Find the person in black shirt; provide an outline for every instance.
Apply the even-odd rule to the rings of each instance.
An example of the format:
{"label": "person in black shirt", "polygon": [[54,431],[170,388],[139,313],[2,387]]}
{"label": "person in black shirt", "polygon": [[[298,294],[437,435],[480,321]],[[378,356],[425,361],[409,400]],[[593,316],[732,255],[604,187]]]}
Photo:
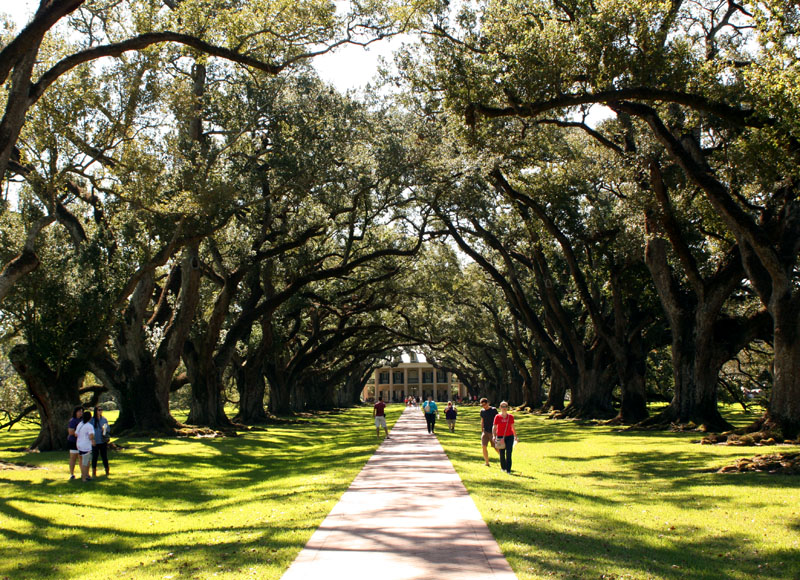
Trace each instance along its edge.
{"label": "person in black shirt", "polygon": [[482,408],[480,412],[482,433],[481,438],[482,449],[485,465],[489,467],[489,457],[488,446],[492,441],[492,431],[495,417],[498,413],[497,409],[489,405],[488,399],[484,397],[480,399],[480,404]]}

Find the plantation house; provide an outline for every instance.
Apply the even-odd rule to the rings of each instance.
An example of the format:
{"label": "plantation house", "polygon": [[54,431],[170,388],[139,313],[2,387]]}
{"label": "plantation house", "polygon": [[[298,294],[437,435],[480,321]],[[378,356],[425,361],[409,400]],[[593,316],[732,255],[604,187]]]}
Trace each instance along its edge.
{"label": "plantation house", "polygon": [[393,366],[384,366],[375,369],[362,392],[363,400],[377,399],[381,395],[386,402],[401,402],[406,396],[418,396],[424,399],[431,395],[435,401],[445,401],[460,397],[467,397],[467,389],[457,378],[456,374],[438,369],[414,353],[403,355],[403,361]]}

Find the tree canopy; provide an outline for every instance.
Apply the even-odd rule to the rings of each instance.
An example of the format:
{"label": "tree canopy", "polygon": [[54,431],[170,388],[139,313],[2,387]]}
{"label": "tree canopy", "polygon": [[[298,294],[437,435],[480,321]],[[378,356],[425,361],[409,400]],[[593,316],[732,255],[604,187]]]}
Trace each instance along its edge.
{"label": "tree canopy", "polygon": [[[784,2],[576,0],[354,3],[347,14],[328,1],[139,0],[123,3],[43,0],[30,23],[19,30],[8,24],[0,37],[0,173],[2,193],[0,212],[0,348],[19,378],[2,381],[9,420],[35,407],[42,425],[35,447],[62,447],[71,406],[111,394],[121,409],[116,431],[174,432],[185,427],[171,417],[170,402],[180,393],[189,404],[188,424],[226,430],[267,420],[268,415],[356,404],[372,370],[407,349],[423,352],[438,369],[454,371],[472,395],[488,395],[561,417],[585,417],[643,426],[689,424],[711,430],[728,430],[717,403],[756,388],[766,393],[764,416],[755,427],[789,439],[800,435],[800,332],[798,162],[798,6]],[[368,44],[398,33],[413,34],[370,95],[341,94],[320,80],[308,62],[346,43]],[[658,415],[649,416],[647,403],[659,398],[670,402]]]}

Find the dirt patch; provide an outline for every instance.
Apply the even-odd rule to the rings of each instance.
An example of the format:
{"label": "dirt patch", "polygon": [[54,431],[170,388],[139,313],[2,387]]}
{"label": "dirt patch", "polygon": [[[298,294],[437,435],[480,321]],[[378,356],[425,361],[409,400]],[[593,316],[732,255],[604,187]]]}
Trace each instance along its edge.
{"label": "dirt patch", "polygon": [[800,452],[793,453],[780,453],[765,455],[758,455],[751,458],[745,458],[737,460],[733,465],[726,466],[718,470],[717,473],[732,473],[761,472],[773,474],[796,475],[800,475]]}
{"label": "dirt patch", "polygon": [[0,461],[0,470],[27,470],[44,469],[44,467],[40,466],[33,465],[21,463],[16,463],[10,462]]}

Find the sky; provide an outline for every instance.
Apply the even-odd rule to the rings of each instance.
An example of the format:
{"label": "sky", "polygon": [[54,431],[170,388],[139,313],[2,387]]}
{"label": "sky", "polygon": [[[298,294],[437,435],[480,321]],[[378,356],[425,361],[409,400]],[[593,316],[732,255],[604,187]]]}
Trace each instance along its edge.
{"label": "sky", "polygon": [[[342,92],[364,88],[375,76],[378,70],[379,60],[381,56],[390,61],[392,52],[402,46],[399,38],[378,40],[367,47],[348,45],[341,47],[334,52],[316,57],[311,61],[323,81],[329,82]],[[20,29],[29,22],[40,0],[0,0],[0,13],[4,12],[10,15]]]}

